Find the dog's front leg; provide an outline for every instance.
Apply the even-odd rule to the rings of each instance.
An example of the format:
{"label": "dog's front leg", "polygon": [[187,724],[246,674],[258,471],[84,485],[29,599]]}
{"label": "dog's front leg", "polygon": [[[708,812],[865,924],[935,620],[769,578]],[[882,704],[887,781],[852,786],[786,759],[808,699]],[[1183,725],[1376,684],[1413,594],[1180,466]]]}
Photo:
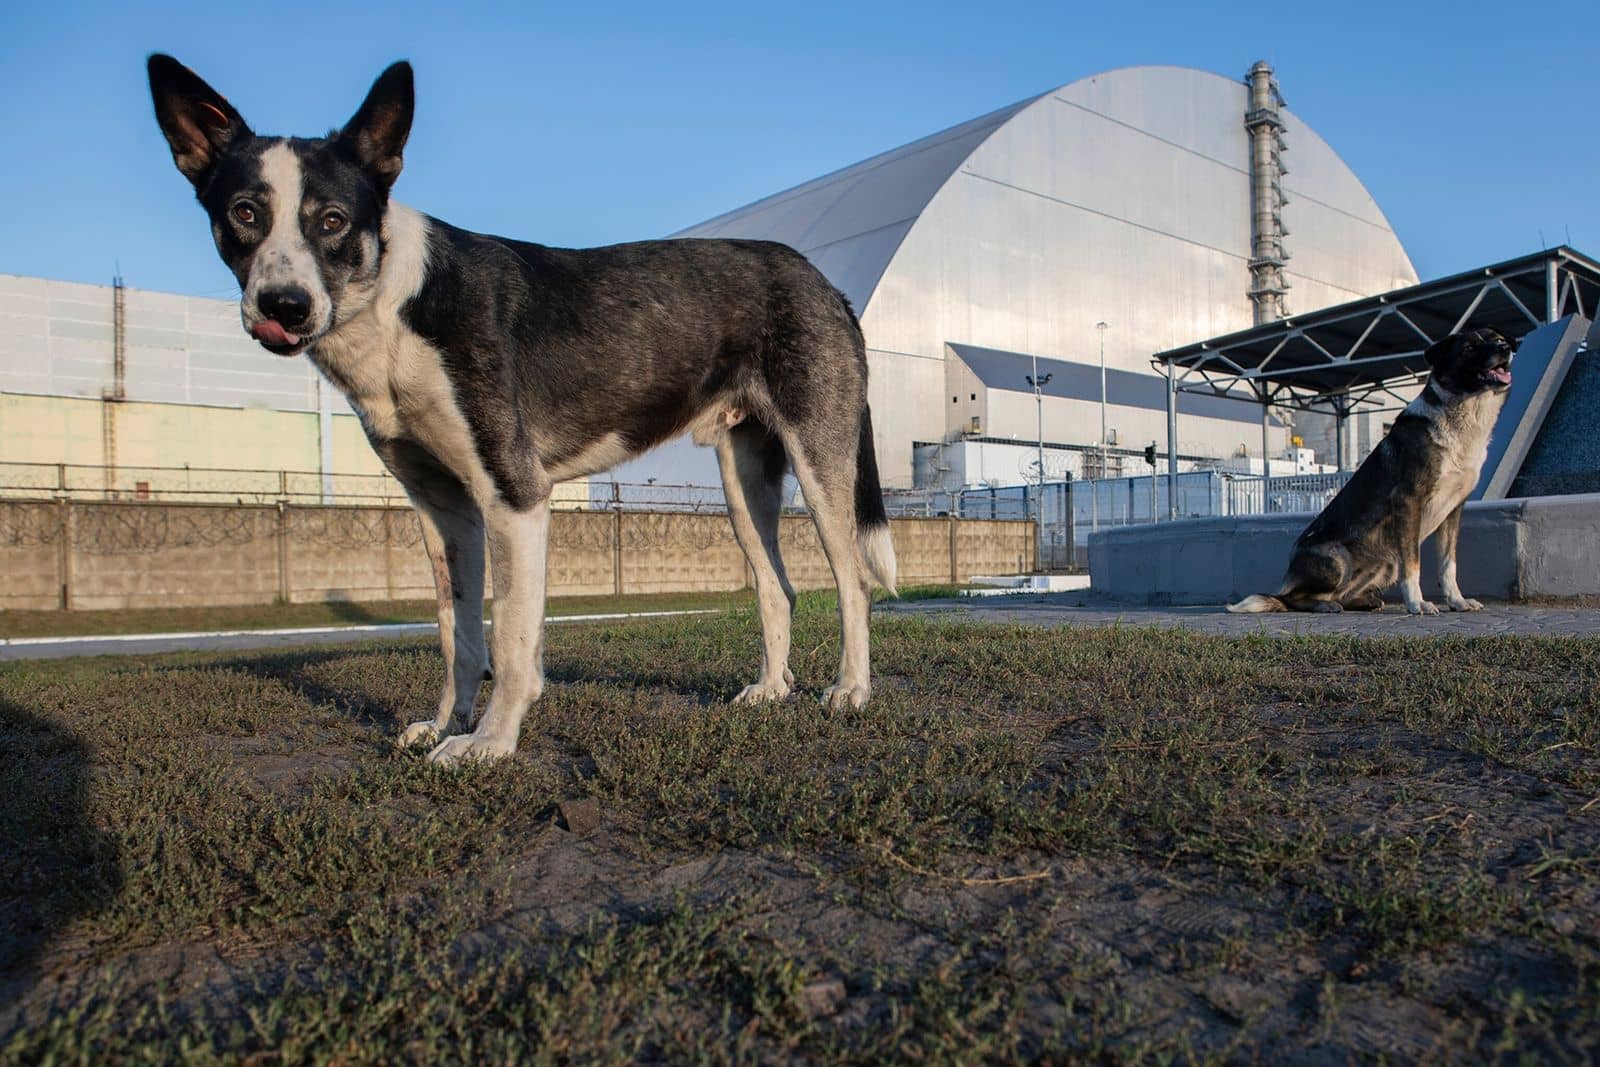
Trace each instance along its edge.
{"label": "dog's front leg", "polygon": [[483,634],[484,558],[484,531],[479,510],[464,497],[447,509],[419,499],[416,509],[435,582],[441,647],[445,663],[445,678],[435,718],[411,724],[398,737],[401,748],[422,742],[432,745],[451,733],[467,730],[480,684],[486,678],[489,665]]}
{"label": "dog's front leg", "polygon": [[494,667],[493,689],[486,709],[474,732],[447,738],[429,754],[430,762],[451,766],[465,760],[491,759],[511,754],[515,750],[523,718],[530,704],[542,694],[542,632],[545,604],[550,507],[548,495],[536,505],[519,511],[497,501],[484,509],[493,584],[491,647]]}
{"label": "dog's front leg", "polygon": [[1408,522],[1404,522],[1400,545],[1401,573],[1401,590],[1407,613],[1414,614],[1438,615],[1438,607],[1423,598],[1420,587],[1420,552],[1421,548],[1420,515],[1414,513]]}
{"label": "dog's front leg", "polygon": [[1463,505],[1458,505],[1444,520],[1436,534],[1436,547],[1440,565],[1439,580],[1446,601],[1451,610],[1461,612],[1482,610],[1483,604],[1475,599],[1463,597],[1457,582],[1457,563],[1456,559]]}

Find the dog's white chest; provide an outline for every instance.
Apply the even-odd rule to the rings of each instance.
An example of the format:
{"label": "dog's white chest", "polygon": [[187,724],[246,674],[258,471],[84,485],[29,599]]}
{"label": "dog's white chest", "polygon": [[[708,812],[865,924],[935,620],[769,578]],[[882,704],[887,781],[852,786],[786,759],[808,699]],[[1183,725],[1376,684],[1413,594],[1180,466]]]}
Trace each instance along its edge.
{"label": "dog's white chest", "polygon": [[1433,533],[1452,511],[1466,501],[1476,486],[1486,459],[1490,436],[1503,403],[1503,395],[1483,394],[1463,401],[1450,411],[1434,414],[1431,432],[1440,449],[1439,476],[1423,511],[1422,536],[1426,537]]}
{"label": "dog's white chest", "polygon": [[439,352],[420,337],[396,323],[375,324],[368,337],[352,337],[361,347],[341,345],[338,369],[347,386],[347,398],[360,415],[370,437],[409,440],[421,446],[461,481],[478,500],[490,498],[494,486],[478,455],[468,421],[460,409]]}

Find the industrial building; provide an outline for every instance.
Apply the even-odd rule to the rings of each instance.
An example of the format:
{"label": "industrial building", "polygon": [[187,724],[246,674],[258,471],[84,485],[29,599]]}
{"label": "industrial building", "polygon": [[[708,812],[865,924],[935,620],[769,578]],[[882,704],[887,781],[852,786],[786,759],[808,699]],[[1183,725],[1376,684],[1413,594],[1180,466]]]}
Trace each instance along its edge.
{"label": "industrial building", "polygon": [[[1144,473],[1143,446],[1158,440],[1165,455],[1165,380],[1151,366],[1151,354],[1267,321],[1414,284],[1417,274],[1389,223],[1358,178],[1305,122],[1284,106],[1270,67],[1258,63],[1244,80],[1168,66],[1131,67],[1086,77],[693,226],[680,236],[765,238],[803,250],[850,298],[860,315],[869,348],[870,392],[880,469],[885,486],[955,488],[975,481],[938,457],[951,443],[996,442],[984,480],[1015,483],[1038,478],[1038,460],[1007,461],[1017,442],[1045,441],[1045,477]],[[1178,454],[1190,467],[1261,457],[1261,407],[1243,402],[1184,396]],[[1281,415],[1268,426],[1268,450],[1286,458],[1292,432],[1332,460],[1331,419]],[[1378,418],[1358,418],[1351,430],[1355,458],[1382,434]],[[1037,397],[1029,380],[1046,380]]]}
{"label": "industrial building", "polygon": [[[1021,483],[1046,478],[1144,473],[1143,448],[1153,441],[1166,453],[1166,380],[1151,367],[1151,354],[1267,321],[1416,283],[1416,273],[1382,211],[1338,155],[1283,103],[1270,69],[1259,63],[1245,79],[1165,66],[1126,68],[1080,79],[693,226],[677,236],[763,238],[789,243],[809,256],[854,303],[868,340],[874,428],[883,483],[889,488]],[[141,467],[305,472],[324,499],[382,483],[381,470],[345,401],[304,361],[272,358],[242,333],[236,302],[0,275],[0,461],[101,468],[108,491],[137,496]],[[1234,400],[1184,394],[1177,452],[1184,465],[1260,470],[1263,446],[1290,471],[1307,466],[1308,454],[1290,450],[1295,435],[1330,462],[1331,419],[1277,411]],[[683,441],[617,469],[618,482],[717,484],[712,455]],[[1379,420],[1356,418],[1346,461],[1358,459],[1381,432]]]}

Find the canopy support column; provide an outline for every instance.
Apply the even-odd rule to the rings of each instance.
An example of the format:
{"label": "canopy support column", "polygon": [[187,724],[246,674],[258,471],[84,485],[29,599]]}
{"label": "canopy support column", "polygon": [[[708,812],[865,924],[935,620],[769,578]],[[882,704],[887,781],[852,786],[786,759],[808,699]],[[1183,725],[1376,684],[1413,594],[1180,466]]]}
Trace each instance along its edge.
{"label": "canopy support column", "polygon": [[1167,362],[1167,450],[1169,479],[1167,490],[1167,516],[1169,520],[1176,519],[1178,511],[1178,459],[1177,436],[1177,395],[1175,371],[1175,364]]}

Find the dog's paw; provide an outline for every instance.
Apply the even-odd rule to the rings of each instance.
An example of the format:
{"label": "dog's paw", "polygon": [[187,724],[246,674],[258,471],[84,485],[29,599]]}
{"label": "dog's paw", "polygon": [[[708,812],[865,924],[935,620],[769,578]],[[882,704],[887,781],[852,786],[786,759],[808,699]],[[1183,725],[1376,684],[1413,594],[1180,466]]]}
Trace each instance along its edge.
{"label": "dog's paw", "polygon": [[438,732],[434,720],[427,720],[410,724],[401,732],[396,742],[398,748],[405,749],[424,743],[430,746],[436,745],[438,741]]}
{"label": "dog's paw", "polygon": [[1316,601],[1312,610],[1317,613],[1341,613],[1345,610],[1341,602],[1329,600]]}
{"label": "dog's paw", "polygon": [[837,710],[847,708],[862,708],[870,699],[870,688],[867,684],[850,685],[838,684],[828,688],[821,697],[822,703],[830,709]]}
{"label": "dog's paw", "polygon": [[1483,604],[1475,598],[1464,598],[1449,602],[1450,610],[1458,612],[1473,612],[1483,610]]}
{"label": "dog's paw", "polygon": [[508,742],[492,737],[484,737],[475,733],[449,737],[437,746],[427,757],[428,762],[444,767],[452,767],[471,762],[487,762],[511,755],[515,749],[515,741]]}
{"label": "dog's paw", "polygon": [[1409,614],[1418,615],[1439,615],[1439,608],[1431,602],[1424,600],[1414,604],[1407,604],[1406,609]]}
{"label": "dog's paw", "polygon": [[786,682],[782,684],[757,683],[746,686],[734,699],[735,704],[752,704],[773,701],[781,701],[787,698],[790,692],[790,684]]}

